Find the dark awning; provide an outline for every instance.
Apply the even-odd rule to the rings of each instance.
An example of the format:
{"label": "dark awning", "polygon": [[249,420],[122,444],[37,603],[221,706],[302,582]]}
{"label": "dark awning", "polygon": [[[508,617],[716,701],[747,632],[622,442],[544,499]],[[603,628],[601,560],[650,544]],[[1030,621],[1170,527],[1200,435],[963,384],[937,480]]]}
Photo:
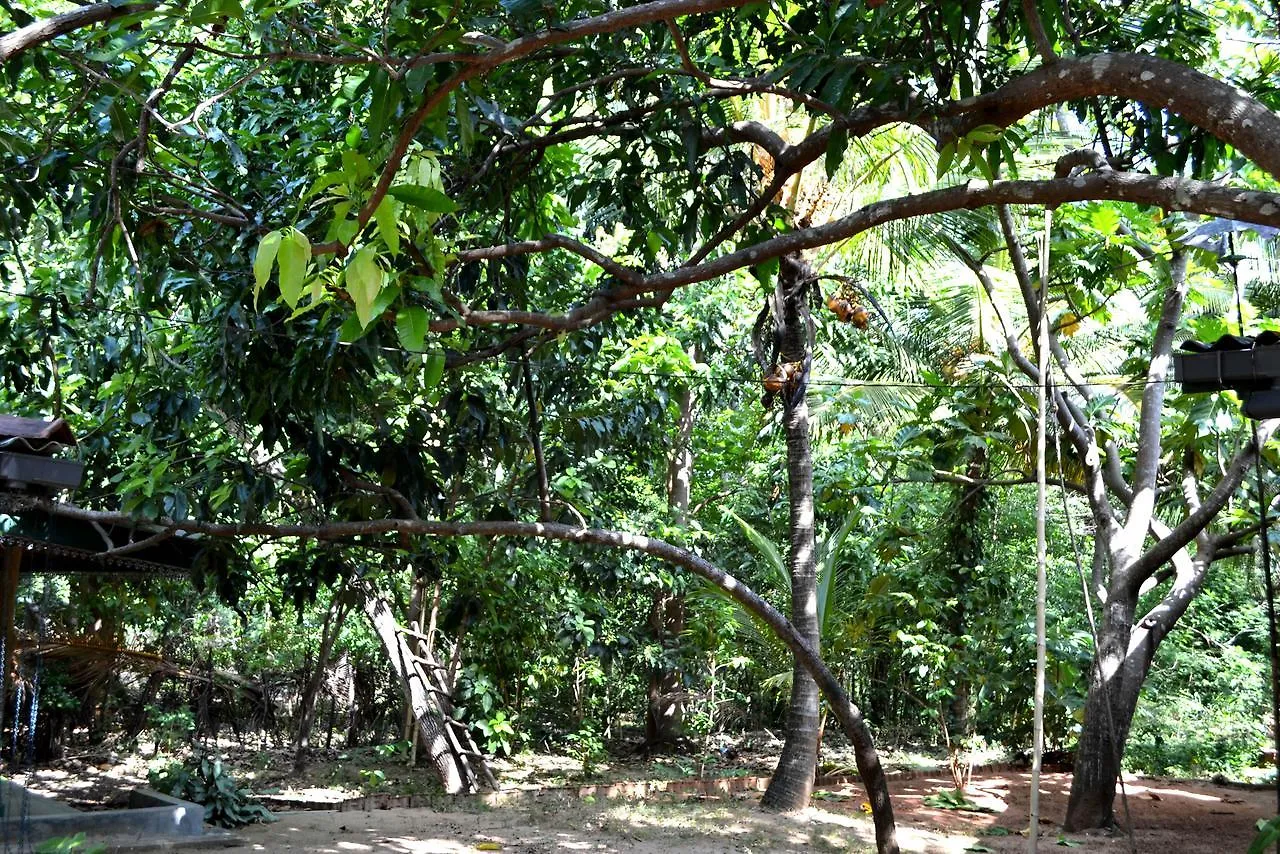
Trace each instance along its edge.
{"label": "dark awning", "polygon": [[23,549],[25,553],[20,571],[24,573],[68,574],[73,573],[116,574],[188,574],[205,545],[194,537],[175,535],[152,543],[143,548],[117,555],[107,552],[108,548],[117,548],[152,537],[157,530],[144,527],[104,526],[81,520],[53,516],[43,511],[31,509],[12,515],[0,514],[0,546]]}

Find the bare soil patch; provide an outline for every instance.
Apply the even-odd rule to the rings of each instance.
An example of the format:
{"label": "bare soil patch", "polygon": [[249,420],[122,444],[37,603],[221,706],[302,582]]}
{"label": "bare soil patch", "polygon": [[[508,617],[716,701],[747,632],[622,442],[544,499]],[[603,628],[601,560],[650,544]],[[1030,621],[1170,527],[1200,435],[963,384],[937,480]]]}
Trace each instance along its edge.
{"label": "bare soil patch", "polygon": [[[338,852],[394,852],[398,854],[498,850],[536,854],[566,851],[633,852],[644,854],[671,851],[726,852],[872,851],[874,830],[864,810],[865,794],[856,783],[818,791],[813,808],[788,817],[763,813],[757,808],[758,793],[743,793],[724,799],[681,800],[667,796],[640,803],[542,799],[494,809],[404,809],[367,812],[304,811],[283,813],[279,822],[240,831],[248,844],[228,852],[295,851]],[[1134,779],[1128,785],[1138,850],[1214,854],[1246,849],[1256,820],[1273,815],[1274,794],[1198,782]],[[973,801],[993,812],[975,813],[925,807],[922,799],[950,786],[945,775],[895,781],[892,785],[902,847],[910,852],[1024,851],[1030,784],[1029,773],[977,775],[972,788]],[[1057,844],[1071,780],[1068,774],[1048,774],[1042,784],[1043,834],[1046,849]],[[1124,833],[1091,833],[1060,837],[1076,849],[1087,852],[1128,850]]]}

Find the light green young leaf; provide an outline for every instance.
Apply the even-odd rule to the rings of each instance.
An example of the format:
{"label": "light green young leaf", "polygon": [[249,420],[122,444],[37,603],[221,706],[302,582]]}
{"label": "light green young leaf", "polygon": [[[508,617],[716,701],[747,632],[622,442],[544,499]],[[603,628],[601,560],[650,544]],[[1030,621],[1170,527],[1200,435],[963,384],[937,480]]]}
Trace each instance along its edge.
{"label": "light green young leaf", "polygon": [[311,256],[311,247],[306,235],[296,228],[290,228],[284,236],[280,244],[277,255],[281,296],[291,308],[296,308],[301,298],[309,261]]}
{"label": "light green young leaf", "polygon": [[399,255],[400,239],[394,199],[385,196],[373,213],[379,235],[392,257]]}
{"label": "light green young leaf", "polygon": [[341,155],[343,170],[349,184],[356,185],[369,178],[373,175],[374,171],[372,166],[366,157],[356,151],[344,150]]}
{"label": "light green young leaf", "polygon": [[400,345],[411,352],[422,352],[430,318],[428,312],[420,306],[406,306],[397,313],[396,320],[396,330]]}
{"label": "light green young leaf", "polygon": [[409,184],[392,186],[389,190],[389,195],[403,203],[427,212],[438,213],[450,213],[457,210],[457,205],[441,191],[427,186]]}
{"label": "light green young leaf", "polygon": [[255,308],[261,291],[270,277],[282,239],[282,234],[278,231],[272,231],[261,239],[253,264],[255,280],[254,296]]}
{"label": "light green young leaf", "polygon": [[365,246],[356,252],[348,263],[346,271],[346,288],[353,301],[361,325],[366,328],[374,317],[374,305],[382,288],[384,277],[383,271],[378,264],[376,251],[370,246]]}

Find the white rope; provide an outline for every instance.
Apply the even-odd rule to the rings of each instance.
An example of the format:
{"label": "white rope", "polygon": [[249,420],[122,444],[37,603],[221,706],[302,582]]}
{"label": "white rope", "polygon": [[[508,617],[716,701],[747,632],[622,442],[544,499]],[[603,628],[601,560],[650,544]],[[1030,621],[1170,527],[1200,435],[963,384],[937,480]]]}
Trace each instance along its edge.
{"label": "white rope", "polygon": [[1035,854],[1038,844],[1040,809],[1040,786],[1044,736],[1044,713],[1046,678],[1046,609],[1047,585],[1046,494],[1047,490],[1046,459],[1047,396],[1050,366],[1049,362],[1048,303],[1049,254],[1052,223],[1052,208],[1046,208],[1039,252],[1040,295],[1038,341],[1037,426],[1037,455],[1036,459],[1037,493],[1036,531],[1037,543],[1037,583],[1035,629],[1036,637],[1036,654],[1034,700],[1033,753],[1028,840],[1028,851]]}

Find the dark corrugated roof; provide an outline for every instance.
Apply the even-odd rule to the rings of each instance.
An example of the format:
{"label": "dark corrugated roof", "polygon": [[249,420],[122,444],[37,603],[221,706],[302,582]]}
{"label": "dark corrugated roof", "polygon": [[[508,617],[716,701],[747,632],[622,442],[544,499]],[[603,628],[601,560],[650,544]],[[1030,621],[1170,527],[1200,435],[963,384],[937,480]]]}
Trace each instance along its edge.
{"label": "dark corrugated roof", "polygon": [[21,548],[25,551],[21,572],[33,573],[66,574],[72,573],[169,575],[189,573],[204,548],[203,542],[191,537],[176,535],[155,542],[141,549],[117,555],[109,552],[107,548],[118,548],[153,536],[158,531],[142,527],[98,526],[86,521],[53,516],[43,511],[32,509],[9,515],[0,515],[0,546]]}
{"label": "dark corrugated roof", "polygon": [[43,454],[53,453],[63,447],[76,446],[76,439],[69,425],[61,418],[49,420],[5,415],[0,415],[0,447],[19,446],[32,453]]}

